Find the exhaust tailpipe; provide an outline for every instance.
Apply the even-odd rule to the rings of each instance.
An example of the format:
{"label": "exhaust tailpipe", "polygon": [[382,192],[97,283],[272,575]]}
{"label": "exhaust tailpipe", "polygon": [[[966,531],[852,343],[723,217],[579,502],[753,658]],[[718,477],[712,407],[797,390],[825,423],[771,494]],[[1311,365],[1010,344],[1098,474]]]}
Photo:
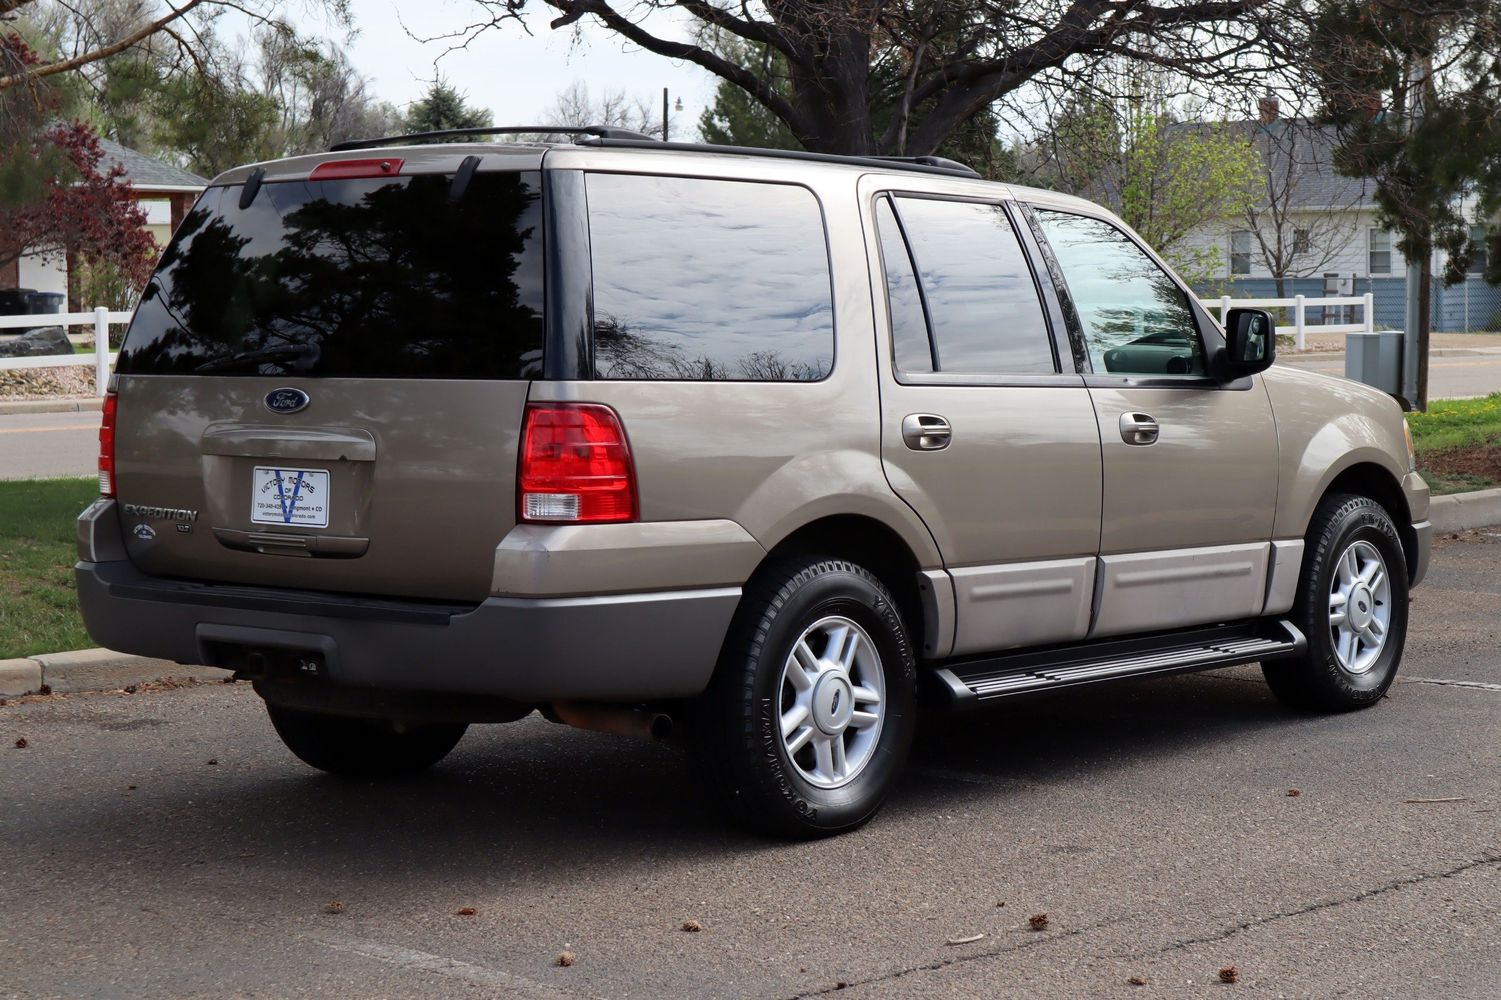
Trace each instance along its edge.
{"label": "exhaust tailpipe", "polygon": [[570,702],[559,702],[551,704],[551,713],[555,720],[578,728],[653,741],[665,741],[673,734],[674,726],[672,718],[664,713],[617,705]]}

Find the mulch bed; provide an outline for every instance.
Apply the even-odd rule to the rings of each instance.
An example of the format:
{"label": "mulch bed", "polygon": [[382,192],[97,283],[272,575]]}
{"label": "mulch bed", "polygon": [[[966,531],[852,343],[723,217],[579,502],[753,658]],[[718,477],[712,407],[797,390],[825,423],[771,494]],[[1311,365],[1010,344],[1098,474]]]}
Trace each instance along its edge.
{"label": "mulch bed", "polygon": [[1419,456],[1420,471],[1445,476],[1464,476],[1487,480],[1491,482],[1501,482],[1501,444],[1481,444],[1434,452],[1425,452]]}

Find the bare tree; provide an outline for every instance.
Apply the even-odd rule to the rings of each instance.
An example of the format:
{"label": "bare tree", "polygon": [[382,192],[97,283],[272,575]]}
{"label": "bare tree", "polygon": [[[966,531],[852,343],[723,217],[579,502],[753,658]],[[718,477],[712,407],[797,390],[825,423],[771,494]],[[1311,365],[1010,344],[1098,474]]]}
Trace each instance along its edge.
{"label": "bare tree", "polygon": [[[904,154],[931,154],[957,128],[1005,96],[1028,86],[1080,87],[1094,62],[1117,57],[1167,68],[1220,89],[1265,80],[1268,73],[1294,63],[1298,34],[1308,19],[1301,0],[959,0],[767,0],[754,6],[738,0],[641,0],[628,6],[613,0],[543,0],[557,15],[550,24],[556,30],[589,19],[649,52],[695,64],[743,89],[779,117],[806,148],[821,152]],[[722,32],[786,60],[785,86],[716,52],[703,32]],[[472,0],[483,11],[475,24],[443,37],[456,47],[471,44],[486,31],[520,22],[526,0]],[[658,11],[692,18],[688,42],[656,32],[649,16]],[[888,71],[902,74],[902,99],[892,104],[878,85]]]}
{"label": "bare tree", "polygon": [[1328,271],[1355,235],[1360,221],[1355,211],[1363,200],[1364,183],[1337,176],[1333,162],[1334,133],[1306,119],[1276,119],[1274,103],[1262,100],[1263,120],[1253,125],[1252,141],[1262,160],[1253,199],[1248,202],[1242,217],[1254,239],[1259,257],[1276,283],[1276,298],[1286,297],[1286,280],[1321,275]]}
{"label": "bare tree", "polygon": [[606,90],[595,100],[585,82],[577,81],[557,95],[554,103],[543,115],[543,124],[580,127],[590,125],[614,126],[652,135],[661,135],[662,127],[659,110],[649,98],[627,95],[624,89]]}

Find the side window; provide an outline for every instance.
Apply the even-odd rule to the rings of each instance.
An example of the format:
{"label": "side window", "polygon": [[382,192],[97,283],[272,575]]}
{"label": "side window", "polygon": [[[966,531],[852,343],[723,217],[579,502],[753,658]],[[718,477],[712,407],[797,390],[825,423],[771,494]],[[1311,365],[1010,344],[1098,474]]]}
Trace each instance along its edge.
{"label": "side window", "polygon": [[1120,229],[1101,220],[1053,211],[1036,212],[1060,266],[1082,328],[1093,370],[1097,373],[1156,375],[1204,375],[1207,371],[1202,345],[1188,297],[1164,270]]}
{"label": "side window", "polygon": [[928,327],[914,266],[889,198],[881,197],[876,208],[877,226],[880,239],[889,308],[894,358],[897,370],[903,372],[934,371],[935,365]]}
{"label": "side window", "polygon": [[586,180],[593,268],[595,373],[597,378],[638,380],[817,381],[833,368],[834,337],[829,258],[820,204],[809,190],[790,185],[617,174],[589,174]]}
{"label": "side window", "polygon": [[932,368],[944,372],[993,373],[1053,373],[1057,370],[1039,296],[1019,240],[1003,208],[999,205],[917,198],[897,198],[896,205],[915,260],[933,337]]}

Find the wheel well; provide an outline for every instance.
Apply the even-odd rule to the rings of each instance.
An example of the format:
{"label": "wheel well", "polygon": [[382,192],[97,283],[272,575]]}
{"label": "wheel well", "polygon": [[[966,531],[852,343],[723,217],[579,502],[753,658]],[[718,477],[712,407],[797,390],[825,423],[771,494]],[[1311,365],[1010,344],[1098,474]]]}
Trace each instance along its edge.
{"label": "wheel well", "polygon": [[858,515],[836,515],[810,522],[784,538],[769,551],[756,573],[789,555],[824,555],[848,559],[871,571],[886,585],[893,595],[913,649],[919,652],[923,647],[924,612],[918,588],[919,564],[907,544],[894,530],[874,519]]}
{"label": "wheel well", "polygon": [[1344,470],[1331,482],[1324,495],[1336,493],[1350,493],[1368,497],[1381,505],[1391,518],[1401,539],[1409,573],[1414,569],[1417,552],[1417,542],[1408,505],[1400,486],[1386,469],[1374,464],[1361,463]]}

